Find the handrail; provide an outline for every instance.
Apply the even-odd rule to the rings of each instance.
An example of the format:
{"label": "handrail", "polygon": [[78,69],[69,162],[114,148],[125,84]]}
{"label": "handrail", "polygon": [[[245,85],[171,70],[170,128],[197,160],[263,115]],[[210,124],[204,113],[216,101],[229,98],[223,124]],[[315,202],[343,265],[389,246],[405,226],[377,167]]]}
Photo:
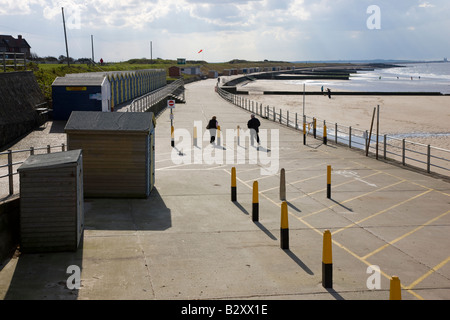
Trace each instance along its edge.
{"label": "handrail", "polygon": [[150,109],[150,108],[158,103],[181,87],[184,88],[184,83],[183,79],[179,79],[163,87],[146,94],[133,100],[129,107],[127,108],[126,112],[144,112]]}
{"label": "handrail", "polygon": [[[28,155],[34,155],[36,151],[46,150],[46,153],[51,153],[53,149],[57,149],[58,152],[60,150],[65,152],[66,146],[63,142],[63,144],[54,146],[48,145],[44,147],[30,147],[29,149],[15,150],[9,150],[5,152],[0,152],[0,161],[6,156],[7,160],[6,164],[0,165],[0,179],[8,178],[8,182],[9,190],[8,195],[10,196],[14,194],[14,176],[18,174],[17,170],[17,166],[25,162],[25,157],[23,157],[14,161],[13,156],[17,154],[21,155],[28,152]],[[2,174],[2,168],[7,168],[7,174]],[[0,195],[0,197],[4,195]]]}
{"label": "handrail", "polygon": [[[318,133],[323,139],[323,131],[325,123],[327,127],[327,140],[336,144],[346,145],[350,148],[354,147],[364,150],[367,148],[368,140],[368,131],[348,126],[339,125],[336,123],[329,125],[327,121],[308,116],[297,115],[291,116],[288,111],[285,112],[280,108],[278,112],[274,107],[267,106],[263,108],[262,103],[253,101],[243,96],[231,93],[221,88],[217,84],[216,91],[222,98],[239,107],[250,112],[257,114],[264,118],[281,124],[299,131],[303,131],[303,121],[307,124],[311,124],[314,120],[318,124],[314,131],[314,139]],[[434,169],[439,169],[442,174],[450,177],[450,150],[394,137],[386,135],[377,135],[375,132],[375,136],[372,140],[369,146],[369,152],[376,155],[378,160],[378,154],[380,151],[382,159],[390,159],[400,161],[404,166],[409,165],[417,167],[410,162],[418,163],[426,166],[417,166],[424,169],[429,173]],[[310,134],[310,127],[306,134]],[[378,145],[374,142],[378,140]]]}

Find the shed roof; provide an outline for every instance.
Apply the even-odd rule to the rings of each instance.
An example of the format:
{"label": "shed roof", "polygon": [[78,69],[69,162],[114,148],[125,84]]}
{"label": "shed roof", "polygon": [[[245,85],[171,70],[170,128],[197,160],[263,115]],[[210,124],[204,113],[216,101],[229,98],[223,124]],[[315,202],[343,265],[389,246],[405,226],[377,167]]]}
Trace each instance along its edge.
{"label": "shed roof", "polygon": [[74,76],[57,77],[52,84],[52,86],[101,86],[106,76],[102,74],[95,74],[89,75],[85,74],[87,75],[72,77]]}
{"label": "shed roof", "polygon": [[73,150],[69,151],[44,154],[32,155],[25,160],[23,164],[18,168],[18,171],[23,171],[35,169],[40,168],[57,168],[64,167],[75,164],[78,160],[81,154],[82,154],[82,150]]}
{"label": "shed roof", "polygon": [[153,112],[107,112],[85,111],[73,111],[70,116],[65,128],[65,132],[74,131],[86,131],[99,132],[103,131],[126,132],[136,133],[143,132],[150,132],[155,127],[156,123]]}

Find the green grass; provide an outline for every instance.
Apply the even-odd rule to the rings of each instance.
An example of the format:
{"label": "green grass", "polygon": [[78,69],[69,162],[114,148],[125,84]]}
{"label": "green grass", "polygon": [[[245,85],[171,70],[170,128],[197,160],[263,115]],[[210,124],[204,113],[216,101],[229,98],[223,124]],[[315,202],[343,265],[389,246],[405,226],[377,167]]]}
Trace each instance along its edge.
{"label": "green grass", "polygon": [[[43,64],[29,63],[26,70],[32,70],[47,100],[51,100],[51,85],[57,77],[62,77],[67,74],[72,73],[98,72],[103,71],[121,71],[145,69],[165,69],[169,81],[168,70],[171,66],[177,66],[177,62],[173,60],[156,59],[151,62],[149,59],[132,59],[126,62],[112,63],[101,65],[73,64],[69,67],[65,64]],[[221,63],[208,63],[204,61],[189,61],[182,67],[200,66],[201,72],[206,76],[210,70],[214,70],[221,74],[226,69],[237,69],[255,67],[293,66],[294,64],[288,62],[276,61],[255,61],[234,60]],[[311,64],[295,64],[296,67],[309,66],[314,66]],[[193,76],[184,75],[185,79]]]}

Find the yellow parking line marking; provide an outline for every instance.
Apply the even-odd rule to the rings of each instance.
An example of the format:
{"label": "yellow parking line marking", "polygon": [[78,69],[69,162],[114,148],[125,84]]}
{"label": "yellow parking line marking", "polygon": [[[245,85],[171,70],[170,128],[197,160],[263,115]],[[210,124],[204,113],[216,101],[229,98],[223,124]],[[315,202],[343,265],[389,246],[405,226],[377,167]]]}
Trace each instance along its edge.
{"label": "yellow parking line marking", "polygon": [[[369,266],[373,264],[371,263],[357,255],[357,254],[335,240],[331,240],[335,245],[342,249],[361,262]],[[322,232],[307,222],[303,220],[303,218],[297,216],[291,212],[287,213],[291,215],[307,226],[312,230],[316,232],[322,236]],[[271,202],[278,207],[281,207],[281,202],[277,203],[263,194],[260,194],[265,198]],[[412,290],[411,289],[407,289],[409,293],[410,293],[419,299],[424,300],[424,298],[419,295]],[[242,183],[250,189],[254,189],[250,185],[238,178],[236,179]],[[380,270],[380,273],[386,278],[390,280],[391,276]],[[398,184],[404,182],[404,179],[394,184]],[[222,169],[226,172],[231,175],[231,172],[224,169]],[[403,285],[401,286],[406,289]]]}
{"label": "yellow parking line marking", "polygon": [[410,290],[429,276],[438,270],[450,261],[450,256],[443,261],[434,267],[422,276],[409,285],[410,286],[405,287],[405,289]]}
{"label": "yellow parking line marking", "polygon": [[333,235],[349,228],[374,217],[389,211],[408,202],[418,198],[428,193],[434,191],[431,189],[422,193],[403,201],[396,204],[388,208],[382,210],[365,218],[358,221],[350,224],[344,227],[333,232],[332,235]]}
{"label": "yellow parking line marking", "polygon": [[425,189],[430,189],[437,192],[447,196],[450,196],[450,194],[446,193],[442,191],[425,186],[421,184],[407,179],[401,178],[393,174],[382,170],[376,169],[374,169],[368,166],[364,165],[361,164],[355,161],[351,161],[354,163],[369,169],[372,170],[378,170],[392,177],[393,177],[407,181],[407,182],[421,187]]}
{"label": "yellow parking line marking", "polygon": [[325,208],[319,210],[311,213],[302,217],[303,218],[305,218],[327,210],[331,209],[335,207],[343,204],[366,196],[371,194],[394,186],[402,183],[406,181],[404,180],[402,180],[390,185],[365,193],[354,197],[343,201],[338,204],[334,204]]}
{"label": "yellow parking line marking", "polygon": [[421,229],[437,220],[446,215],[450,213],[450,209],[448,211],[428,221],[422,225],[414,229],[407,233],[406,233],[399,237],[382,246],[363,257],[361,258],[365,259],[379,252],[389,246],[403,239]]}

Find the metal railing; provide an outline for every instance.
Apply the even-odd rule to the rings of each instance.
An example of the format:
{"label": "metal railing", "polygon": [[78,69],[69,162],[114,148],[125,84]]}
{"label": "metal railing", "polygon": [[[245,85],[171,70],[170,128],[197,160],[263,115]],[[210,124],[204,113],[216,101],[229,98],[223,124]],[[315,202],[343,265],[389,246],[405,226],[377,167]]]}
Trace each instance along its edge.
{"label": "metal railing", "polygon": [[327,142],[331,142],[366,151],[377,158],[394,160],[401,163],[404,167],[408,165],[425,170],[429,173],[438,173],[446,176],[450,176],[450,150],[445,149],[419,143],[386,135],[378,135],[372,132],[370,142],[368,130],[363,130],[349,126],[345,126],[331,123],[325,120],[296,113],[292,114],[279,108],[268,106],[263,106],[262,103],[253,101],[243,96],[231,93],[216,86],[216,91],[222,98],[239,107],[256,114],[264,118],[298,130],[303,132],[303,122],[305,122],[306,135],[312,135],[314,139],[319,137],[323,139],[324,133],[324,127],[326,127]]}
{"label": "metal railing", "polygon": [[35,154],[44,153],[52,153],[53,150],[60,151],[66,151],[66,146],[63,142],[63,144],[56,146],[46,145],[48,146],[35,148],[36,147],[30,147],[29,149],[17,150],[8,150],[5,152],[0,152],[0,180],[7,178],[8,180],[8,184],[7,188],[3,189],[5,185],[0,184],[1,187],[0,192],[0,199],[4,196],[10,196],[14,194],[15,190],[15,186],[19,179],[15,181],[14,177],[18,174],[17,170],[24,161],[30,156]]}
{"label": "metal railing", "polygon": [[12,68],[16,71],[18,67],[23,67],[26,71],[26,55],[25,53],[5,52],[0,52],[0,62],[3,67],[3,71],[6,72],[8,68]]}
{"label": "metal railing", "polygon": [[175,94],[177,97],[181,90],[183,94],[182,100],[184,100],[184,82],[182,79],[178,79],[170,84],[158,89],[151,92],[138,98],[134,99],[126,111],[129,112],[146,112],[152,107],[156,105],[167,97],[167,96]]}

